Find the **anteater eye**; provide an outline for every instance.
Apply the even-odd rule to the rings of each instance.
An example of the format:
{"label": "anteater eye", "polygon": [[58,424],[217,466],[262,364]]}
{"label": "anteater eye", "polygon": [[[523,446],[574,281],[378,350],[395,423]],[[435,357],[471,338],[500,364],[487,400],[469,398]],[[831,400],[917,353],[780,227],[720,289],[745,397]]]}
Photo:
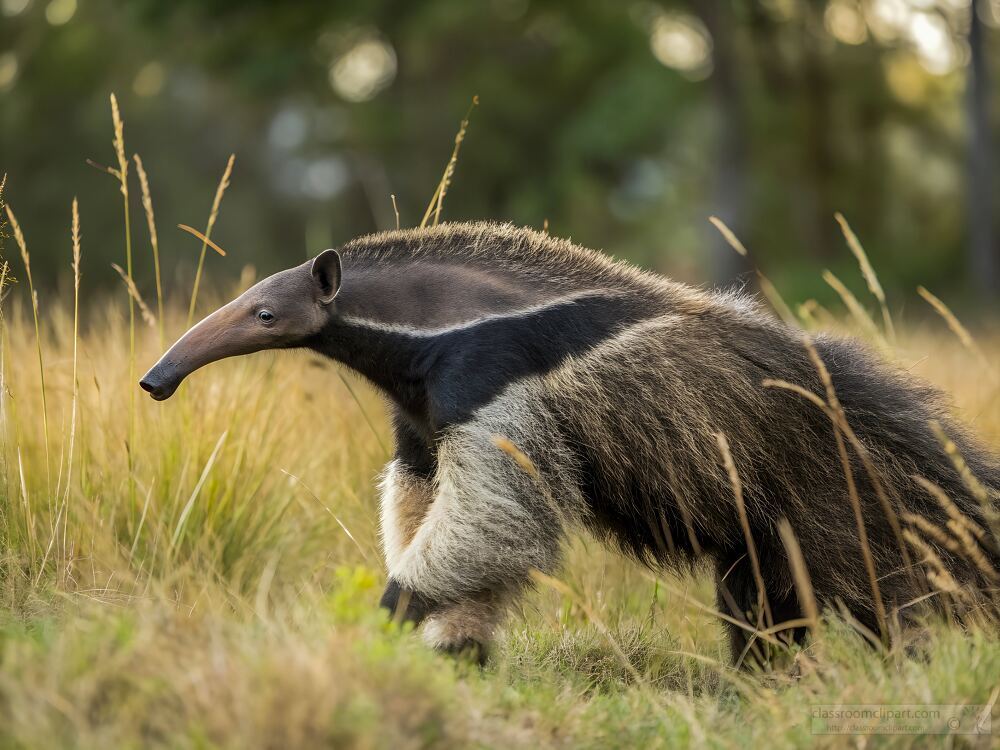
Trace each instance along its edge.
{"label": "anteater eye", "polygon": [[264,323],[269,323],[273,321],[275,316],[270,311],[266,310],[262,310],[258,312],[257,316],[260,321]]}

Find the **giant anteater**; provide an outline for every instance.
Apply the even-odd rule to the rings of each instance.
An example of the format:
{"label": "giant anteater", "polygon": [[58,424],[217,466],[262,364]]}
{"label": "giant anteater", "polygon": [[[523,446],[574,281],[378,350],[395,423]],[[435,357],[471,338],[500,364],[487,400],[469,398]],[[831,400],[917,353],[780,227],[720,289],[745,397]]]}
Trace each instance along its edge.
{"label": "giant anteater", "polygon": [[[363,374],[391,400],[396,451],[381,480],[381,523],[389,579],[382,604],[422,624],[427,641],[444,650],[486,647],[509,604],[530,581],[531,570],[553,571],[567,529],[583,526],[641,561],[656,566],[708,558],[717,570],[720,609],[744,627],[730,624],[734,651],[740,655],[748,628],[758,626],[762,583],[771,622],[800,619],[803,612],[778,524],[786,518],[801,546],[819,605],[844,608],[871,631],[885,633],[886,621],[910,616],[934,586],[958,585],[966,602],[997,586],[996,496],[1000,485],[1000,463],[947,416],[939,393],[883,362],[856,342],[823,335],[804,343],[804,333],[775,320],[746,295],[697,290],[535,231],[485,222],[373,234],[263,280],[189,330],[140,381],[155,399],[167,399],[190,372],[220,358],[274,348],[310,348]],[[730,445],[733,472],[727,470],[718,434]],[[742,486],[743,522],[734,490],[733,473]]]}

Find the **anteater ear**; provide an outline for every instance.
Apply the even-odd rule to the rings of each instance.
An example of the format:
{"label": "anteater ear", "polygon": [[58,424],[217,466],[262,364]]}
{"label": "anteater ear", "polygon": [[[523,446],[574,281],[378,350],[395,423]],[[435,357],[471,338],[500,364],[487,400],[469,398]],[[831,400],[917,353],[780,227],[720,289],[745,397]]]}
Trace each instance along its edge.
{"label": "anteater ear", "polygon": [[317,299],[322,304],[329,304],[336,296],[341,285],[342,271],[341,257],[335,249],[327,249],[315,258],[311,267],[311,272],[317,288]]}

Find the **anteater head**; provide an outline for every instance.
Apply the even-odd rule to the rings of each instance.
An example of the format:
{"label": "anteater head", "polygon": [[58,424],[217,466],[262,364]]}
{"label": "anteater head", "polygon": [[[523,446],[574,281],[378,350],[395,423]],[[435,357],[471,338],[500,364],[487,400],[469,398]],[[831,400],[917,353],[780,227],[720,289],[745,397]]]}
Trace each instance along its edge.
{"label": "anteater head", "polygon": [[184,334],[141,379],[139,385],[156,400],[165,400],[174,393],[184,378],[197,369],[220,359],[266,350],[299,346],[323,329],[332,313],[332,303],[340,288],[342,272],[340,255],[330,248],[310,262],[278,273],[263,280],[198,323]]}

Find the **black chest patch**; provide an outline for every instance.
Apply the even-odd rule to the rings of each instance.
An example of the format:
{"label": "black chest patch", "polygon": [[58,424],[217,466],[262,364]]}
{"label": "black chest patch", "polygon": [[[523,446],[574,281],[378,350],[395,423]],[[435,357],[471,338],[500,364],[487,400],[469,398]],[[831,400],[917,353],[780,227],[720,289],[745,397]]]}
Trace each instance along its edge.
{"label": "black chest patch", "polygon": [[513,315],[493,317],[437,335],[429,343],[428,356],[435,362],[428,378],[428,397],[429,417],[439,427],[468,421],[476,411],[494,400],[508,385],[528,377],[541,375],[559,366],[569,358],[583,355],[635,323],[663,313],[648,301],[628,295],[602,292],[595,292],[556,302],[548,306]]}

